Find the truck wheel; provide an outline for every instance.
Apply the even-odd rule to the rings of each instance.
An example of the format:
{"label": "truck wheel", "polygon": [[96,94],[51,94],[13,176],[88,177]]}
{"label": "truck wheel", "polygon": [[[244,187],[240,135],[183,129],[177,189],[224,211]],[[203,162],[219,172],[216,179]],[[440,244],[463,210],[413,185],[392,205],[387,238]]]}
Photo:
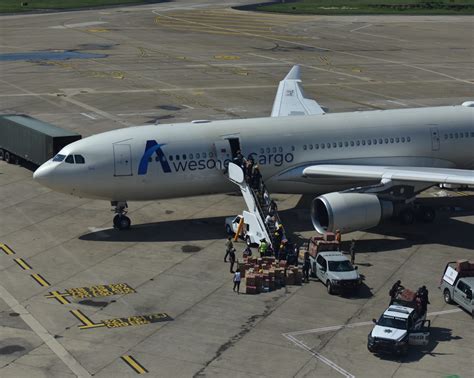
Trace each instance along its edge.
{"label": "truck wheel", "polygon": [[9,152],[7,151],[5,151],[4,154],[4,161],[6,161],[9,165],[11,162],[11,156]]}
{"label": "truck wheel", "polygon": [[245,239],[246,245],[249,247],[251,247],[251,243],[252,244],[249,236],[246,236]]}
{"label": "truck wheel", "polygon": [[445,289],[443,294],[445,302],[448,304],[452,303],[452,298],[449,290],[447,289]]}
{"label": "truck wheel", "polygon": [[328,294],[332,295],[334,292],[330,281],[327,281],[326,287],[327,285],[327,290]]}

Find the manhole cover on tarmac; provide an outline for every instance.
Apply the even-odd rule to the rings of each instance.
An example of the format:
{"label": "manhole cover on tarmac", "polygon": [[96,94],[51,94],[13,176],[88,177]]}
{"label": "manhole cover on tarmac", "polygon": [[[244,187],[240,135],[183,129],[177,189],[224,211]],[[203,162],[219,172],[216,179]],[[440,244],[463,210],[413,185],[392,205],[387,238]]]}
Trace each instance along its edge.
{"label": "manhole cover on tarmac", "polygon": [[201,249],[202,248],[197,246],[191,245],[185,245],[181,247],[182,252],[189,253],[199,252]]}

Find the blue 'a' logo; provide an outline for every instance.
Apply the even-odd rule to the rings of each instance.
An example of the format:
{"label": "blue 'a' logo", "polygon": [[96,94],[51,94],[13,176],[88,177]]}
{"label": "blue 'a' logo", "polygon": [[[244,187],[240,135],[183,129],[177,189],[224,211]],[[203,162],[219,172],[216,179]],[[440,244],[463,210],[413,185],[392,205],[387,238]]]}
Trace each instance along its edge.
{"label": "blue 'a' logo", "polygon": [[171,169],[169,164],[161,148],[163,146],[167,144],[159,144],[154,140],[147,140],[145,151],[140,161],[138,171],[138,175],[145,175],[147,172],[148,166],[150,159],[156,153],[158,160],[161,164],[162,169],[166,173],[170,173]]}

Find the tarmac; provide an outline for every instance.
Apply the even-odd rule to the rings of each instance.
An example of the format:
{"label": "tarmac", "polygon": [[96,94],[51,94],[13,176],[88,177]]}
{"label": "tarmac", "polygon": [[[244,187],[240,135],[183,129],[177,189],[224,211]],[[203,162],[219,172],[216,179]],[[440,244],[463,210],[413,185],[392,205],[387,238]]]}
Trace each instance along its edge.
{"label": "tarmac", "polygon": [[[128,204],[133,227],[127,232],[113,231],[110,204],[52,192],[32,180],[32,171],[0,161],[0,376],[5,377],[131,377],[140,374],[156,377],[265,377],[470,377],[474,369],[474,327],[471,315],[454,305],[445,304],[438,287],[446,262],[462,258],[473,259],[474,192],[432,189],[421,196],[439,208],[435,223],[409,226],[387,223],[369,231],[344,235],[344,242],[356,239],[356,263],[365,283],[359,297],[330,296],[318,281],[254,296],[234,293],[228,265],[224,263],[224,218],[241,212],[245,202],[234,194]],[[237,2],[207,1],[177,1],[141,6],[43,14],[2,16],[0,31],[1,54],[0,105],[1,113],[24,113],[86,136],[130,125],[226,118],[268,116],[278,84],[294,63],[301,64],[305,91],[331,112],[457,104],[473,99],[473,18],[466,16],[297,16],[244,12],[229,8]],[[425,284],[430,292],[431,341],[427,347],[414,347],[405,358],[374,356],[365,348],[372,318],[378,318],[388,304],[388,290],[397,279],[413,290]],[[283,221],[297,242],[314,235],[308,210],[298,196],[275,194]],[[59,60],[57,54],[72,51],[80,55]],[[245,245],[237,243],[238,258]]]}

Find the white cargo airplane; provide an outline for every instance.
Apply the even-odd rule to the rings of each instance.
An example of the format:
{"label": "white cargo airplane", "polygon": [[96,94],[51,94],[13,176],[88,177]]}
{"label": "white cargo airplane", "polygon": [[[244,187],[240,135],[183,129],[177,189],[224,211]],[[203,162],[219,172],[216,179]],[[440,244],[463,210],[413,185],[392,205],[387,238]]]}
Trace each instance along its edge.
{"label": "white cargo airplane", "polygon": [[126,216],[127,200],[141,201],[229,192],[236,189],[223,172],[238,150],[258,163],[269,192],[321,195],[313,200],[311,214],[313,225],[318,232],[339,230],[346,232],[374,227],[387,217],[399,216],[404,223],[412,223],[415,217],[430,222],[435,216],[432,208],[417,208],[412,204],[418,193],[436,184],[474,185],[474,102],[466,102],[459,106],[451,106],[328,114],[313,100],[304,97],[299,74],[299,67],[295,65],[280,84],[273,106],[271,117],[214,121],[201,120],[188,123],[161,125],[148,125],[116,130],[95,135],[70,144],[36,170],[34,179],[53,190],[81,197],[109,200],[115,208],[114,226],[119,229],[130,228],[130,219]]}

